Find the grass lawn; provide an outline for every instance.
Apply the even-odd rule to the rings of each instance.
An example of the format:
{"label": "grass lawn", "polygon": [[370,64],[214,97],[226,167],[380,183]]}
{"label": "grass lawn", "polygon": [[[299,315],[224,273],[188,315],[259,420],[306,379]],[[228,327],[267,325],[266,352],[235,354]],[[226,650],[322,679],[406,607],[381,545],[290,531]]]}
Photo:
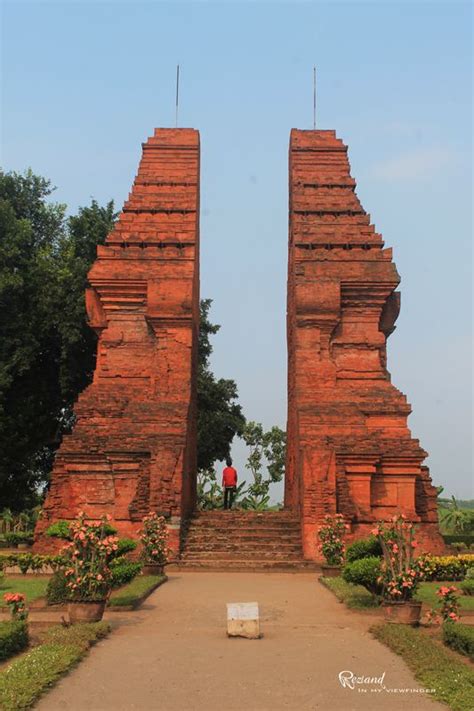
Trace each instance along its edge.
{"label": "grass lawn", "polygon": [[349,608],[362,609],[378,607],[378,602],[363,586],[355,585],[348,583],[341,577],[321,577],[321,582],[333,592],[339,600],[345,603]]}
{"label": "grass lawn", "polygon": [[119,589],[113,592],[110,598],[109,605],[122,607],[135,606],[141,601],[143,597],[150,593],[157,587],[167,580],[167,575],[139,575],[126,585]]}
{"label": "grass lawn", "polygon": [[23,593],[26,597],[27,604],[37,599],[45,596],[49,577],[43,576],[8,575],[0,581],[0,607],[7,606],[3,598],[5,593],[14,593],[16,592]]}
{"label": "grass lawn", "polygon": [[[436,590],[441,586],[449,586],[453,585],[459,589],[459,582],[446,582],[432,581],[421,583],[416,595],[416,599],[426,604],[435,609],[440,606],[440,599],[438,595],[436,595]],[[474,610],[474,596],[468,596],[462,595],[458,597],[461,610]]]}
{"label": "grass lawn", "polygon": [[385,623],[371,628],[372,634],[393,651],[401,656],[407,665],[413,672],[417,680],[427,689],[434,690],[431,695],[439,701],[446,703],[452,711],[467,711],[473,708],[472,701],[474,697],[474,670],[462,660],[456,658],[456,653],[444,648],[420,629],[416,629],[409,626],[390,623]]}
{"label": "grass lawn", "polygon": [[[378,602],[364,587],[345,582],[340,576],[333,578],[321,578],[321,582],[333,592],[339,600],[345,603],[349,608],[358,609],[364,609],[378,607]],[[440,600],[435,591],[442,585],[448,586],[453,585],[458,587],[458,583],[454,582],[444,582],[434,581],[421,583],[421,584],[414,598],[435,609],[440,606]],[[474,610],[474,596],[467,596],[461,595],[459,599],[461,610]]]}
{"label": "grass lawn", "polygon": [[90,647],[109,633],[111,627],[106,623],[101,622],[93,624],[82,624],[69,627],[56,626],[49,629],[43,634],[40,645],[18,658],[13,660],[4,671],[0,672],[0,708],[4,711],[22,711],[31,707],[43,693],[55,684],[57,680],[71,669],[87,652]]}

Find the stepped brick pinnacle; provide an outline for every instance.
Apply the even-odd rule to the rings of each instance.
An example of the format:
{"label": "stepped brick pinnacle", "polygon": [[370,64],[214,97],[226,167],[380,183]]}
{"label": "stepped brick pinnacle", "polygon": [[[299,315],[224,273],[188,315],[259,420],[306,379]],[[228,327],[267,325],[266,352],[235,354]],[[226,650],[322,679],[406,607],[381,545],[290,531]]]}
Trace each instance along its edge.
{"label": "stepped brick pinnacle", "polygon": [[377,234],[355,192],[355,180],[351,177],[346,147],[333,131],[310,131],[292,130],[290,141],[290,217],[288,295],[288,350],[289,356],[288,443],[284,505],[300,514],[305,557],[318,558],[316,531],[325,514],[343,513],[351,526],[351,538],[368,535],[376,520],[387,519],[399,511],[419,525],[419,536],[424,549],[440,553],[444,546],[438,527],[436,496],[427,468],[423,464],[426,454],[408,430],[407,417],[412,411],[404,395],[392,385],[386,365],[386,340],[394,329],[400,306],[400,295],[396,290],[400,279],[393,262],[391,249],[384,249],[381,235]]}
{"label": "stepped brick pinnacle", "polygon": [[157,129],[143,146],[143,154],[132,190],[113,231],[108,235],[105,246],[98,246],[96,260],[89,273],[86,302],[89,324],[98,334],[97,361],[92,384],[81,394],[75,407],[76,422],[71,434],[65,436],[56,457],[50,490],[44,508],[44,515],[37,528],[36,550],[46,550],[49,541],[41,535],[53,520],[74,518],[80,509],[94,520],[107,513],[121,535],[136,535],[144,515],[153,510],[170,516],[171,545],[178,548],[181,520],[194,508],[196,480],[196,376],[199,317],[199,133],[191,129]]}

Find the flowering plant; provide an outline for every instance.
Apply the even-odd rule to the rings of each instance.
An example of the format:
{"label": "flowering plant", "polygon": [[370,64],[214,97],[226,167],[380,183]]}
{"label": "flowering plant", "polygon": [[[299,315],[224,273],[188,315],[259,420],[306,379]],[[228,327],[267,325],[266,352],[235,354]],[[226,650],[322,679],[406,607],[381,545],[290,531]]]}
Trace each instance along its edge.
{"label": "flowering plant", "polygon": [[10,607],[12,619],[20,621],[24,621],[28,618],[28,613],[25,602],[25,595],[21,593],[6,593],[3,597],[9,608]]}
{"label": "flowering plant", "polygon": [[449,622],[455,622],[459,620],[459,606],[457,594],[458,590],[455,586],[441,586],[437,591],[437,595],[441,597],[441,606],[440,613],[444,621]]}
{"label": "flowering plant", "polygon": [[381,523],[371,532],[378,537],[383,551],[382,573],[378,581],[383,584],[383,596],[391,600],[403,602],[411,600],[419,584],[424,576],[422,565],[414,560],[414,550],[417,546],[414,536],[414,525],[406,519],[405,515],[401,514],[393,517],[390,523]]}
{"label": "flowering plant", "polygon": [[114,558],[118,549],[118,540],[116,536],[106,534],[106,528],[109,517],[103,516],[100,523],[86,522],[85,513],[79,512],[77,520],[70,524],[71,541],[66,544],[61,551],[65,559],[65,568],[64,572],[67,580],[67,598],[72,601],[101,601],[107,598],[111,587],[111,571],[109,565],[110,561]]}
{"label": "flowering plant", "polygon": [[143,528],[140,533],[140,536],[143,548],[142,555],[145,564],[159,565],[163,565],[167,563],[169,551],[167,547],[168,533],[165,518],[154,513],[151,513],[143,518]]}
{"label": "flowering plant", "polygon": [[324,555],[328,565],[332,565],[336,566],[342,564],[344,557],[345,548],[343,540],[344,535],[349,526],[344,523],[344,518],[342,514],[335,514],[334,516],[326,515],[324,519],[324,523],[318,528],[318,537],[320,542],[319,547],[320,552]]}

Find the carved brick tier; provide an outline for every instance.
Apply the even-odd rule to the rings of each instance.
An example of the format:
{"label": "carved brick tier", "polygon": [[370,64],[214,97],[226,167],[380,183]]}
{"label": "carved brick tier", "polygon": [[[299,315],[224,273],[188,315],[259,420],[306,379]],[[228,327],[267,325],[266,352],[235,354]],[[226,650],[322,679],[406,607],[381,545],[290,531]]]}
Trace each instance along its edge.
{"label": "carved brick tier", "polygon": [[396,290],[400,279],[393,262],[391,249],[384,249],[381,235],[376,232],[355,192],[355,180],[351,177],[346,147],[333,131],[292,131],[290,141],[290,212],[288,306],[289,395],[288,402],[288,453],[284,504],[300,513],[306,558],[317,558],[316,529],[325,514],[342,512],[351,524],[350,539],[367,535],[376,520],[386,519],[399,511],[418,524],[418,535],[424,549],[441,552],[444,547],[438,528],[436,492],[423,461],[427,455],[410,433],[406,422],[411,409],[404,395],[391,384],[386,365],[386,340],[395,327],[400,305],[400,294]]}
{"label": "carved brick tier", "polygon": [[93,519],[108,513],[121,535],[135,535],[145,514],[153,510],[171,517],[172,545],[177,548],[181,521],[194,507],[196,460],[196,375],[199,314],[199,133],[191,129],[157,129],[143,146],[143,153],[132,191],[106,244],[98,247],[96,260],[90,271],[86,302],[90,326],[98,333],[97,362],[92,384],[81,394],[75,407],[76,422],[72,434],[65,436],[56,457],[50,490],[44,508],[44,516],[37,529],[37,549],[47,549],[48,541],[41,533],[54,520],[72,518],[82,509]]}

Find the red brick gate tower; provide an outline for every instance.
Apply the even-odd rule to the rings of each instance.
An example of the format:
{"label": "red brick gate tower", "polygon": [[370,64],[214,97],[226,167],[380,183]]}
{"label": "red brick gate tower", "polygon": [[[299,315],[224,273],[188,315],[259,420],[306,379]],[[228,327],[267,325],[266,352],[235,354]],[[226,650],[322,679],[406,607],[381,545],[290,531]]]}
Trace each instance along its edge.
{"label": "red brick gate tower", "polygon": [[89,322],[98,335],[97,360],[93,382],[80,396],[75,408],[76,422],[72,434],[65,436],[56,457],[50,490],[44,508],[44,516],[37,529],[37,548],[46,548],[49,542],[40,535],[53,520],[73,518],[81,509],[93,519],[109,513],[120,534],[135,535],[145,513],[156,511],[171,516],[172,546],[177,547],[181,521],[194,507],[196,488],[196,377],[199,310],[199,133],[191,129],[159,129],[143,146],[143,154],[131,194],[104,246],[98,247],[96,260],[89,273],[86,299]]}
{"label": "red brick gate tower", "polygon": [[444,547],[438,528],[435,490],[423,461],[426,454],[407,428],[407,418],[411,411],[404,395],[391,384],[386,365],[386,340],[392,331],[399,312],[400,296],[396,289],[400,280],[392,259],[392,249],[384,249],[381,235],[377,234],[355,193],[355,180],[351,177],[346,147],[333,131],[308,131],[292,130],[290,141],[290,219],[288,297],[289,404],[288,425],[288,454],[285,493],[285,505],[300,513],[305,557],[317,558],[316,529],[325,514],[340,512],[351,522],[352,538],[368,535],[375,520],[386,519],[399,511],[419,524],[419,536],[424,548],[440,552]]}

